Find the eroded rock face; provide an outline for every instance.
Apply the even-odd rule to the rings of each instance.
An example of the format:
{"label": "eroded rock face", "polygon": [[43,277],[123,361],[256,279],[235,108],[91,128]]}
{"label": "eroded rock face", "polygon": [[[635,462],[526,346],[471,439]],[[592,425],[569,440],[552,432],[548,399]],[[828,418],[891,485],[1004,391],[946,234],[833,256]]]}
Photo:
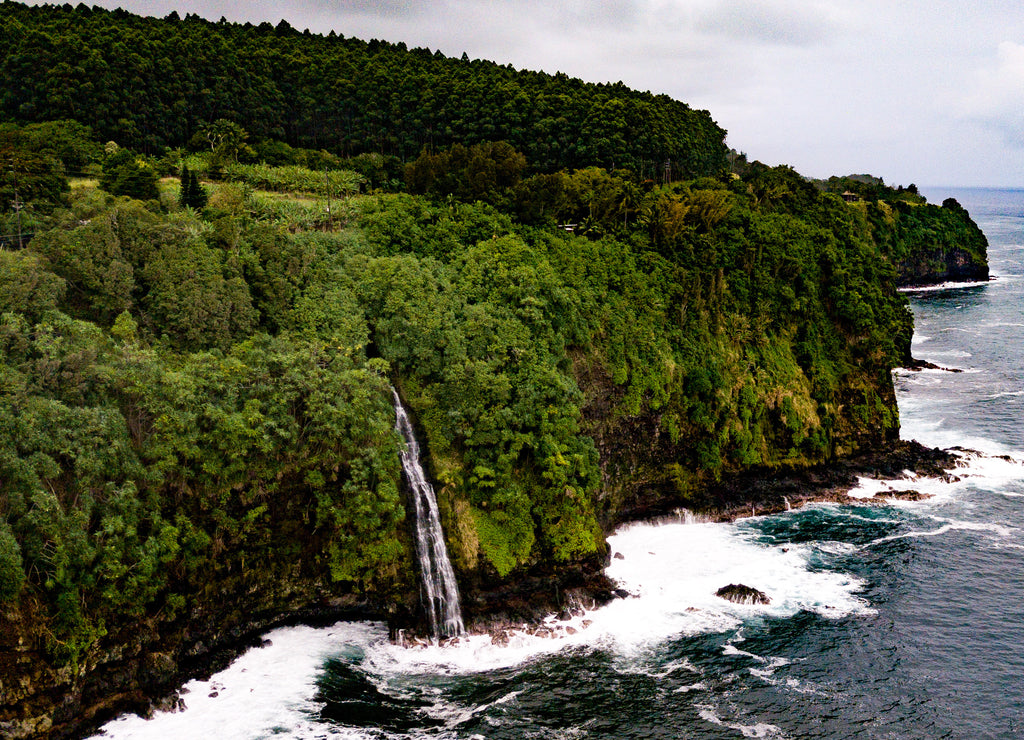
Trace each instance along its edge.
{"label": "eroded rock face", "polygon": [[763,592],[757,589],[741,584],[731,584],[721,588],[716,592],[716,596],[735,603],[751,605],[759,604],[766,605],[771,603],[771,599]]}
{"label": "eroded rock face", "polygon": [[940,284],[946,282],[964,282],[987,281],[989,277],[989,268],[987,262],[972,255],[967,250],[954,248],[950,249],[936,248],[932,250],[921,250],[899,264],[899,284],[904,287],[913,287]]}

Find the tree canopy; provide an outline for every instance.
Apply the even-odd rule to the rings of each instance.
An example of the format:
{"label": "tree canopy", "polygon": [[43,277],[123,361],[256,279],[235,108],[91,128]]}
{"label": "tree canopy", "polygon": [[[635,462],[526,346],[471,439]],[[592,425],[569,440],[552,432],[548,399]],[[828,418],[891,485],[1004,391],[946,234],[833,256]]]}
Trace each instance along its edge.
{"label": "tree canopy", "polygon": [[649,177],[659,177],[667,165],[675,177],[711,174],[725,167],[724,131],[704,112],[667,96],[635,91],[621,83],[591,84],[562,74],[522,71],[487,61],[456,58],[399,43],[300,33],[287,25],[216,23],[191,15],[158,19],[78,5],[27,6],[8,1],[0,5],[0,27],[5,42],[0,49],[0,121],[33,123],[67,118],[91,126],[98,136],[150,154],[196,141],[234,157],[245,144],[232,127],[244,126],[257,142],[275,139],[296,147],[328,150],[344,156],[374,153],[412,160],[422,151],[506,140],[540,172],[596,165],[610,169],[628,168]]}

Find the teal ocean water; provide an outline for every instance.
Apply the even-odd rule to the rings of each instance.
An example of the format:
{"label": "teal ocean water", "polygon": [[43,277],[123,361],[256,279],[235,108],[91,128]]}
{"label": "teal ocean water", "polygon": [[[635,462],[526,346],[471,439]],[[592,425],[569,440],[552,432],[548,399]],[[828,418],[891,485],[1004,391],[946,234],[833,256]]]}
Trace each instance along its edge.
{"label": "teal ocean water", "polygon": [[[910,294],[916,321],[914,355],[948,369],[896,374],[904,436],[935,446],[964,448],[952,480],[865,481],[845,505],[825,505],[728,524],[676,523],[626,527],[610,539],[620,554],[609,571],[633,596],[566,622],[552,621],[553,639],[521,635],[500,648],[477,636],[450,647],[402,648],[388,644],[384,625],[369,623],[287,628],[270,633],[271,645],[248,652],[220,675],[186,685],[185,711],[144,720],[128,715],[105,726],[98,738],[362,738],[490,740],[532,738],[1024,738],[1024,273],[1024,191],[925,190],[931,203],[956,196],[989,236],[993,281],[984,285],[926,290]],[[737,581],[760,589],[773,599],[767,606],[732,605],[713,596],[716,588]],[[909,488],[933,495],[925,501],[874,503],[874,494]]]}

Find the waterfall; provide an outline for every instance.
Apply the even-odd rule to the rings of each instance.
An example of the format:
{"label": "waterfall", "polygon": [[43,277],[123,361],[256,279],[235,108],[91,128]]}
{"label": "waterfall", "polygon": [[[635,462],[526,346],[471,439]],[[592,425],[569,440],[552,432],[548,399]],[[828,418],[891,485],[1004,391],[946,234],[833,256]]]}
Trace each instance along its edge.
{"label": "waterfall", "polygon": [[453,569],[447,553],[434,490],[427,480],[419,460],[419,448],[410,422],[396,391],[392,388],[396,414],[396,429],[403,437],[406,446],[401,453],[401,462],[410,486],[415,506],[416,549],[421,571],[422,597],[433,637],[437,638],[457,636],[464,631],[458,589]]}

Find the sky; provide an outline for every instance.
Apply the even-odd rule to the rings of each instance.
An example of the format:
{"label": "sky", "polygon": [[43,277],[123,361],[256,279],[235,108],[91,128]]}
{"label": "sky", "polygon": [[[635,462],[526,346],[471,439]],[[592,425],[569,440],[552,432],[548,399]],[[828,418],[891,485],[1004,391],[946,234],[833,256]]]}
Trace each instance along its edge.
{"label": "sky", "polygon": [[631,87],[668,95],[707,111],[728,132],[727,145],[767,164],[788,164],[809,177],[870,172],[893,185],[1024,187],[1024,8],[1018,0],[486,0],[284,0],[269,2],[233,0],[88,0],[90,4],[161,17],[174,10],[219,20],[277,23],[282,17],[298,30],[384,40],[437,50],[447,55],[488,59],[519,68],[565,73],[592,82],[623,82]]}

